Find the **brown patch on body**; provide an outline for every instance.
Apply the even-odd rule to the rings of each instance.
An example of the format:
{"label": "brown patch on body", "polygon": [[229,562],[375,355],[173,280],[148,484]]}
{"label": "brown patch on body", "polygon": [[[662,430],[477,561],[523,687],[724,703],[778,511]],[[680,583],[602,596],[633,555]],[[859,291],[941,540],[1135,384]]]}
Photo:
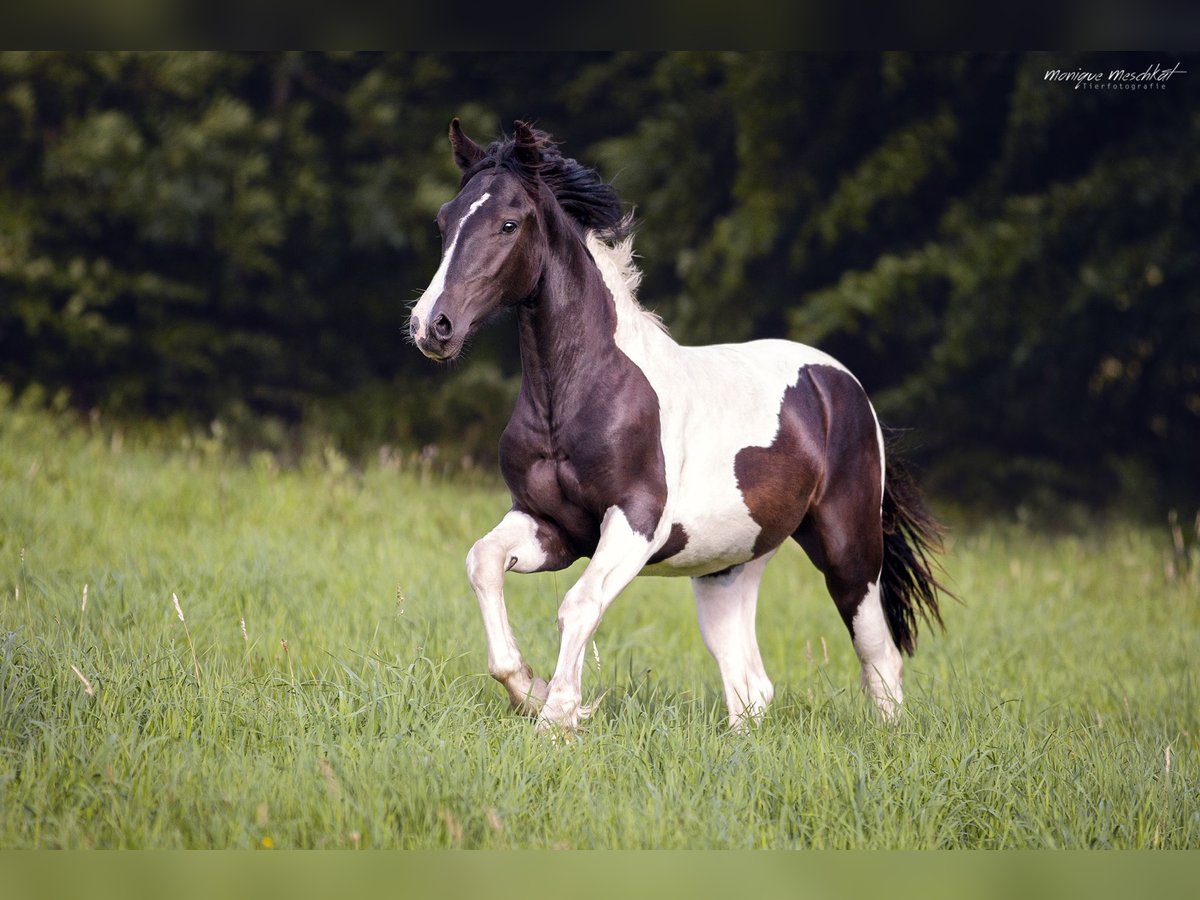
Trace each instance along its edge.
{"label": "brown patch on body", "polygon": [[875,419],[862,387],[851,375],[833,366],[813,365],[801,368],[796,383],[785,391],[780,408],[778,430],[770,446],[743,448],[735,458],[735,475],[750,515],[761,528],[753,549],[755,558],[769,551],[797,532],[812,506],[820,503],[829,480],[838,476],[829,467],[836,465],[841,472],[875,472],[874,479],[863,479],[862,490],[879,492],[879,456]]}
{"label": "brown patch on body", "polygon": [[681,552],[687,547],[688,535],[684,527],[678,523],[674,523],[671,527],[667,540],[660,549],[653,554],[646,564],[651,565],[667,560]]}

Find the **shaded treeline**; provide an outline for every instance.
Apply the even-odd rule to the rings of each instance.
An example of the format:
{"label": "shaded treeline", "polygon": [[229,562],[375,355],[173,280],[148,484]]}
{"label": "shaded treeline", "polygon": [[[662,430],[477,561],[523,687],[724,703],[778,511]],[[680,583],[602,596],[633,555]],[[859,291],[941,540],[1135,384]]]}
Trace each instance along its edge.
{"label": "shaded treeline", "polygon": [[[440,371],[404,343],[406,309],[435,269],[439,250],[433,215],[458,187],[444,134],[453,114],[481,141],[525,116],[564,141],[563,152],[599,167],[638,214],[644,302],[659,311],[683,343],[788,335],[839,354],[869,388],[886,423],[913,428],[912,449],[938,489],[965,502],[1074,499],[1194,504],[1200,492],[1200,58],[1146,54],[919,55],[661,54],[89,54],[0,55],[0,378],[17,388],[66,389],[79,407],[200,424],[218,418],[247,441],[278,445],[305,431],[332,435],[348,451],[437,444],[487,460],[505,420],[519,370],[510,322],[480,337],[464,365]],[[1044,78],[1047,71],[1166,68],[1181,67],[1155,90],[1086,90]]]}

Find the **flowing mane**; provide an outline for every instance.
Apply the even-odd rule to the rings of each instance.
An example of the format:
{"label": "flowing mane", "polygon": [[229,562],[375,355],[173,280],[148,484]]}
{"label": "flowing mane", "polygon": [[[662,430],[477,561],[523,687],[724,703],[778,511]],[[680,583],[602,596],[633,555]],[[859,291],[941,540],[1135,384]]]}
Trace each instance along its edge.
{"label": "flowing mane", "polygon": [[617,241],[596,231],[589,231],[586,236],[586,245],[597,267],[617,306],[619,319],[623,312],[630,312],[645,319],[664,333],[669,334],[669,330],[658,314],[643,307],[637,299],[637,289],[643,275],[634,261],[633,236],[628,230],[630,225],[627,220],[622,220],[622,228],[627,229]]}
{"label": "flowing mane", "polygon": [[532,131],[533,144],[523,144],[515,137],[505,137],[490,144],[483,151],[483,156],[463,172],[460,190],[479,172],[503,167],[517,175],[534,195],[540,190],[539,182],[548,188],[563,209],[585,232],[595,231],[607,242],[616,243],[627,237],[632,227],[632,217],[625,215],[617,192],[597,171],[561,154],[556,144],[547,133],[536,129]]}

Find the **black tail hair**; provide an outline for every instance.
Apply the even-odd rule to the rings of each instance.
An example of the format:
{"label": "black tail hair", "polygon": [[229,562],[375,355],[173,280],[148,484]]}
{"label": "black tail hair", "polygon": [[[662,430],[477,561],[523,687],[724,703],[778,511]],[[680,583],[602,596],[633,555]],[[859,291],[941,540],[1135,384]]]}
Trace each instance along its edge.
{"label": "black tail hair", "polygon": [[894,641],[903,652],[911,656],[916,649],[918,616],[928,623],[935,622],[944,629],[939,609],[939,593],[958,599],[937,580],[940,568],[933,556],[943,551],[943,527],[926,507],[919,489],[904,465],[889,449],[886,458],[882,511],[884,542],[884,560],[881,578],[882,605]]}

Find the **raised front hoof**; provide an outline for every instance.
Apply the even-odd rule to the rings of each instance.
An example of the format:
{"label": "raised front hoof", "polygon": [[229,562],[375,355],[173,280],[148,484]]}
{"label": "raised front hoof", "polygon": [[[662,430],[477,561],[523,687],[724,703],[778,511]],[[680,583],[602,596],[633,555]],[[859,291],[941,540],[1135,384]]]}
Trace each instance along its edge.
{"label": "raised front hoof", "polygon": [[548,694],[548,683],[540,678],[535,678],[531,684],[528,691],[517,696],[509,695],[514,711],[523,716],[532,717],[538,716],[544,705]]}
{"label": "raised front hoof", "polygon": [[549,685],[545,680],[534,676],[531,668],[526,663],[516,672],[492,672],[492,676],[504,686],[513,709],[519,714],[531,717],[537,716],[546,702],[549,692]]}

